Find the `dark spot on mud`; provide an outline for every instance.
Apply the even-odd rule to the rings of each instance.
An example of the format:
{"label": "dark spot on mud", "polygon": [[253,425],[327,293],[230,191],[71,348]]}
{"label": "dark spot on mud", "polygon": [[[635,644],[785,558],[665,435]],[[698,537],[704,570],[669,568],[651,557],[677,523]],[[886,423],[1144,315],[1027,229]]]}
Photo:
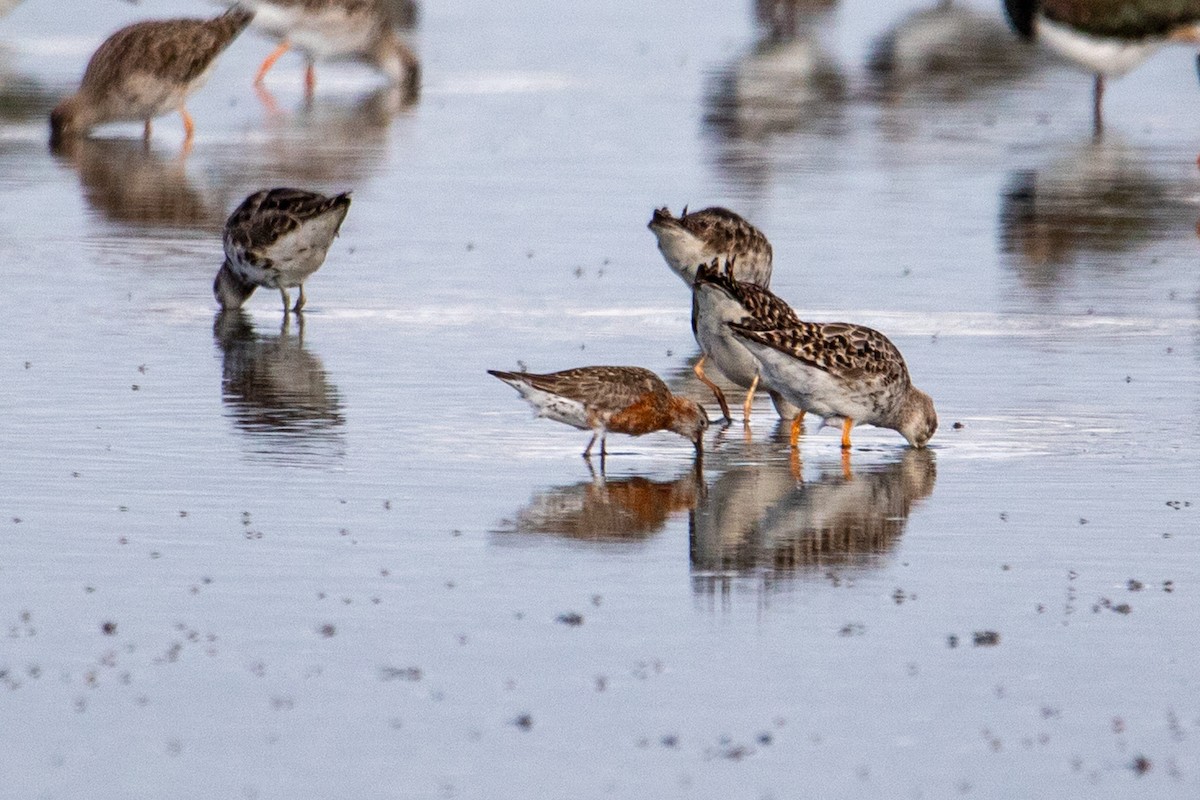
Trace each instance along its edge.
{"label": "dark spot on mud", "polygon": [[1144,588],[1144,584],[1140,581],[1132,578],[1127,581],[1127,586],[1128,590],[1132,592],[1140,591]]}
{"label": "dark spot on mud", "polygon": [[960,430],[966,427],[962,422],[957,421],[952,424],[952,429],[956,430]]}
{"label": "dark spot on mud", "polygon": [[557,622],[573,627],[579,626],[583,624],[584,620],[583,616],[576,612],[566,612],[559,615],[556,619]]}
{"label": "dark spot on mud", "polygon": [[336,633],[336,626],[330,623],[327,623],[320,626],[317,631],[323,638],[332,638]]}
{"label": "dark spot on mud", "polygon": [[1130,765],[1130,768],[1139,776],[1146,774],[1152,767],[1152,762],[1145,755],[1138,755]]}
{"label": "dark spot on mud", "polygon": [[533,719],[529,713],[518,715],[511,723],[523,731],[529,731],[533,726]]}
{"label": "dark spot on mud", "polygon": [[974,646],[978,647],[991,646],[995,646],[999,644],[1000,640],[1000,634],[995,631],[988,630],[986,631],[978,631],[974,632],[972,637]]}
{"label": "dark spot on mud", "polygon": [[111,621],[107,621],[101,624],[101,629],[104,635],[112,636],[116,634],[117,630],[117,623]]}
{"label": "dark spot on mud", "polygon": [[416,682],[421,680],[423,676],[422,670],[418,667],[408,667],[400,668],[388,666],[380,667],[380,678],[384,681],[400,680],[410,682]]}

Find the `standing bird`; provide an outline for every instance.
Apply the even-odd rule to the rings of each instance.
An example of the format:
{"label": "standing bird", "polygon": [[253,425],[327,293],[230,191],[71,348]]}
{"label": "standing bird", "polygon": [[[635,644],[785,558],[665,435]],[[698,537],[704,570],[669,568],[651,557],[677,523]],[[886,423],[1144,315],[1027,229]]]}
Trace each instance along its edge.
{"label": "standing bird", "polygon": [[305,79],[306,93],[311,96],[315,87],[315,61],[350,59],[364,61],[388,77],[389,81],[412,89],[419,83],[420,65],[416,56],[394,31],[389,11],[381,0],[238,0],[257,12],[254,26],[280,40],[280,44],[263,62],[255,78],[254,85],[260,85],[275,62],[293,47],[304,52],[307,60]]}
{"label": "standing bird", "polygon": [[[761,369],[758,360],[729,327],[729,323],[737,323],[763,330],[775,329],[800,324],[800,320],[790,306],[767,289],[757,284],[737,280],[736,258],[726,259],[723,271],[718,265],[718,259],[714,258],[711,263],[699,266],[693,288],[692,331],[703,353],[702,361],[710,358],[725,376],[737,385],[747,388],[743,409],[744,419],[748,421],[755,392],[760,380]],[[804,414],[802,409],[792,405],[773,389],[767,389],[781,419],[792,419],[792,443],[798,437]],[[697,370],[698,377],[713,391],[726,419],[731,420],[728,406],[722,390]]]}
{"label": "standing bird", "polygon": [[601,444],[601,459],[606,455],[605,439],[608,432],[640,436],[657,430],[669,430],[692,441],[698,454],[702,452],[702,437],[709,423],[703,408],[693,400],[672,394],[666,384],[654,373],[644,368],[623,366],[590,366],[543,374],[487,370],[490,374],[515,388],[535,410],[535,415],[594,432],[582,456],[589,457],[598,436]]}
{"label": "standing bird", "polygon": [[[656,235],[659,249],[668,265],[689,287],[693,286],[699,266],[719,258],[732,265],[733,276],[736,280],[768,288],[771,276],[773,252],[769,242],[764,234],[738,214],[722,207],[712,207],[689,213],[685,205],[681,217],[674,217],[667,207],[655,210],[647,227]],[[726,421],[731,419],[722,391],[704,374],[704,366],[709,354],[701,341],[702,356],[692,368],[697,378],[715,393]],[[749,378],[742,382],[732,375],[726,376],[743,387],[749,386]],[[695,308],[693,303],[693,332],[696,333]],[[747,399],[747,409],[752,396],[752,392]]]}
{"label": "standing bird", "polygon": [[849,323],[800,323],[772,330],[759,330],[732,322],[729,326],[761,363],[764,377],[769,384],[795,405],[822,417],[823,425],[838,421],[842,423],[842,448],[849,451],[851,429],[858,424],[869,424],[896,430],[914,447],[924,447],[937,429],[937,416],[931,397],[913,386],[904,359],[894,344],[878,331]]}
{"label": "standing bird", "polygon": [[667,206],[654,211],[648,227],[656,236],[659,249],[670,267],[691,288],[698,265],[705,264],[715,258],[736,259],[735,278],[740,281],[753,283],[765,288],[769,286],[772,269],[772,248],[764,234],[736,213],[722,207],[712,207],[689,213],[685,207],[680,217],[674,217]]}
{"label": "standing bird", "polygon": [[240,308],[258,286],[280,289],[285,316],[289,311],[289,288],[299,286],[299,296],[292,311],[301,312],[305,304],[304,281],[322,265],[333,239],[338,233],[351,202],[349,192],[327,197],[317,193],[291,188],[277,188],[253,193],[231,214],[225,225],[223,237],[225,259],[214,280],[213,292],[222,309]]}
{"label": "standing bird", "polygon": [[1121,76],[1138,65],[1162,44],[1173,42],[1200,43],[1200,0],[1032,0],[1005,0],[1005,9],[1013,29],[1026,38],[1042,41],[1059,54],[1094,72],[1093,113],[1094,132],[1098,135],[1102,132],[1102,102],[1106,76]]}
{"label": "standing bird", "polygon": [[186,99],[205,82],[217,58],[251,21],[254,13],[236,6],[216,18],[159,20],[135,23],[119,30],[104,41],[90,59],[77,92],[59,103],[50,116],[52,146],[58,146],[65,138],[85,135],[94,126],[105,122],[144,120],[144,138],[150,139],[153,118],[176,110],[181,114],[186,132],[184,147],[189,149],[194,133],[194,124],[185,107]]}

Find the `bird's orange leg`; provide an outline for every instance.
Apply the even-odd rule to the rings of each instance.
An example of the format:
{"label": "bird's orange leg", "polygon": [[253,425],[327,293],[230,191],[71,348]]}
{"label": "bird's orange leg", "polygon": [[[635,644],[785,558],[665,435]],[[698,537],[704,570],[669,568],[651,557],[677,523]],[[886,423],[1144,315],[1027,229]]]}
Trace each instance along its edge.
{"label": "bird's orange leg", "polygon": [[760,376],[756,373],[749,388],[748,388],[743,407],[744,417],[744,422],[749,423],[754,396],[759,382]]}
{"label": "bird's orange leg", "polygon": [[849,450],[851,447],[850,432],[854,425],[854,421],[849,418],[845,418],[843,424],[843,430],[841,446],[843,450]]}
{"label": "bird's orange leg", "polygon": [[705,376],[703,369],[703,364],[707,356],[703,355],[695,365],[693,370],[698,379],[712,390],[718,402],[726,421],[731,421],[732,419],[726,400],[722,391],[717,385]]}
{"label": "bird's orange leg", "polygon": [[790,446],[795,450],[798,446],[799,437],[803,431],[803,425],[804,411],[801,411],[793,418],[790,429]]}
{"label": "bird's orange leg", "polygon": [[285,39],[262,63],[253,82],[257,85],[262,83],[268,71],[272,68],[276,61],[286,53],[291,47],[290,41]]}

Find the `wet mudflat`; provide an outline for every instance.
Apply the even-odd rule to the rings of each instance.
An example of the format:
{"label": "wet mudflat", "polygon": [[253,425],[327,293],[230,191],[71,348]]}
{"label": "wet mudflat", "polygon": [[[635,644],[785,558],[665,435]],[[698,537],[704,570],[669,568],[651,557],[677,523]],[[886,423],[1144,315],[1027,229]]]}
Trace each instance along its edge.
{"label": "wet mudflat", "polygon": [[[194,152],[180,159],[178,119],[160,119],[148,150],[137,126],[114,126],[60,155],[47,151],[45,116],[106,33],[141,16],[199,12],[183,2],[59,4],[28,0],[0,22],[0,270],[5,288],[0,479],[0,795],[15,797],[1193,797],[1198,789],[1200,532],[1199,92],[1189,51],[1165,51],[1109,89],[1105,138],[1091,139],[1089,77],[1019,46],[988,2],[934,12],[920,3],[844,2],[803,9],[804,23],[757,24],[752,8],[723,3],[427,5],[411,37],[426,66],[416,103],[352,64],[319,70],[316,102],[304,105],[300,58],[279,61],[260,100],[249,79],[273,44],[250,31],[233,45],[190,106],[198,128]],[[809,429],[794,460],[765,395],[744,426],[711,431],[699,470],[686,442],[666,434],[612,441],[605,472],[578,457],[587,435],[540,420],[484,370],[626,363],[647,366],[717,412],[693,377],[688,291],[662,262],[645,224],[655,206],[728,204],[762,227],[775,247],[774,289],[808,318],[856,320],[888,332],[937,403],[942,425],[928,452],[909,452],[895,433],[859,428],[847,463],[833,431]],[[224,217],[251,190],[286,184],[354,192],[353,207],[299,318],[283,321],[277,295],[261,291],[242,313],[217,315],[211,293]],[[954,43],[929,60],[914,55],[913,35]]]}

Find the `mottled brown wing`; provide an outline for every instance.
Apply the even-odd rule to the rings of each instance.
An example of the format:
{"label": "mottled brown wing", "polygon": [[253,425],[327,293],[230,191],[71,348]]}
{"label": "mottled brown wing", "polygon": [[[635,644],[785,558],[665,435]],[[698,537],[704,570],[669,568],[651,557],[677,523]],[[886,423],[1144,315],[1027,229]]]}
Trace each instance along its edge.
{"label": "mottled brown wing", "polygon": [[136,23],[118,31],[103,43],[90,60],[83,79],[83,86],[110,86],[139,73],[147,73],[165,80],[186,84],[196,79],[248,24],[253,17],[252,13],[236,7],[222,16],[210,20],[198,19],[153,20]]}
{"label": "mottled brown wing", "polygon": [[785,353],[810,366],[820,369],[840,378],[854,380],[866,377],[882,377],[892,380],[907,378],[907,369],[901,353],[885,335],[873,329],[849,323],[818,323],[802,322],[798,325],[774,330],[759,330],[736,324],[730,326],[745,338],[765,344]]}
{"label": "mottled brown wing", "polygon": [[[733,261],[726,261],[723,268],[718,265],[718,258],[696,270],[695,286],[710,285],[726,293],[745,309],[746,315],[741,324],[757,330],[770,330],[790,327],[801,324],[801,320],[787,303],[767,289],[755,284],[736,280],[733,276]],[[696,333],[696,316],[697,308],[693,292],[693,312],[692,321],[693,333]]]}
{"label": "mottled brown wing", "polygon": [[349,192],[330,197],[299,189],[278,188],[260,191],[248,197],[231,215],[226,224],[225,241],[227,253],[231,246],[242,253],[244,258],[252,263],[260,264],[264,260],[260,252],[284,236],[294,231],[308,221],[340,208],[343,218],[350,203]]}
{"label": "mottled brown wing", "polygon": [[[1039,8],[1048,18],[1093,35],[1135,40],[1166,36],[1178,29],[1200,21],[1200,0],[1155,0],[1151,2],[1132,2],[1128,0],[1040,0]],[[1010,3],[1010,16],[1014,16],[1014,11],[1029,8],[1022,3]]]}
{"label": "mottled brown wing", "polygon": [[570,369],[545,375],[521,374],[523,378],[537,388],[581,402],[587,407],[599,412],[619,412],[648,394],[662,397],[664,403],[669,403],[670,393],[665,383],[651,371],[637,367],[615,366],[593,366]]}

